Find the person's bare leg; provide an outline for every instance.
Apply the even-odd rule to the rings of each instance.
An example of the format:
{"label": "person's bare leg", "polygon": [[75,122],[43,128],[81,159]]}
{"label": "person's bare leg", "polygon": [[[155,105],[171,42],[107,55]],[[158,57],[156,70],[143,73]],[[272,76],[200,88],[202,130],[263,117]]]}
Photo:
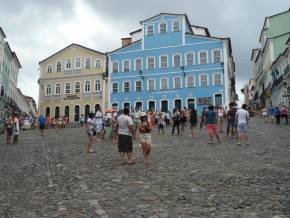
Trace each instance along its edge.
{"label": "person's bare leg", "polygon": [[133,160],[132,159],[132,153],[127,153],[128,161],[127,163],[130,164],[134,164],[137,163]]}

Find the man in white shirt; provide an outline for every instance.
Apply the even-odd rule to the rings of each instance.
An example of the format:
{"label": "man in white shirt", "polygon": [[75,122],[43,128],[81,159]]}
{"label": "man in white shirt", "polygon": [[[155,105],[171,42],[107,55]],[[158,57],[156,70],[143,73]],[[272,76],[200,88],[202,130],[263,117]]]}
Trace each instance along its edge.
{"label": "man in white shirt", "polygon": [[97,141],[101,141],[102,137],[103,125],[103,113],[101,108],[98,108],[100,109],[96,112],[95,117],[95,125],[96,139]]}
{"label": "man in white shirt", "polygon": [[117,120],[116,134],[118,137],[118,150],[121,156],[123,163],[125,162],[124,156],[126,152],[127,154],[128,159],[127,164],[132,164],[136,163],[132,158],[133,144],[132,139],[136,140],[136,135],[132,118],[129,115],[129,110],[130,109],[126,108],[124,110],[124,114],[120,115]]}
{"label": "man in white shirt", "polygon": [[247,109],[247,105],[245,104],[243,104],[241,109],[240,109],[236,112],[236,116],[238,132],[238,141],[239,139],[238,145],[241,145],[241,140],[244,138],[246,142],[246,145],[249,145],[247,131],[247,127],[249,119],[249,112],[245,109]]}

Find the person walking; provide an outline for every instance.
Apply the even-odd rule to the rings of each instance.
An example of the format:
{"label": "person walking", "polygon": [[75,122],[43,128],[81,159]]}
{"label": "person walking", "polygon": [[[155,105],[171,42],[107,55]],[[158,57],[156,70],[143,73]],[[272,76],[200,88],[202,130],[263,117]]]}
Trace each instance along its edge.
{"label": "person walking", "polygon": [[236,116],[238,132],[238,145],[241,145],[241,141],[244,139],[246,143],[246,145],[249,145],[247,131],[247,127],[249,120],[249,112],[247,110],[247,105],[245,104],[243,104],[241,109],[240,109],[236,112]]}
{"label": "person walking", "polygon": [[214,106],[213,105],[209,105],[208,107],[208,111],[205,114],[205,120],[206,126],[208,133],[208,135],[210,139],[209,144],[213,144],[213,137],[215,136],[219,144],[220,143],[221,143],[219,136],[219,134],[217,128],[217,114],[214,110]]}
{"label": "person walking", "polygon": [[94,135],[93,133],[95,124],[94,115],[93,113],[90,113],[86,123],[86,130],[88,137],[88,142],[85,146],[86,151],[89,153],[93,153],[93,148],[92,150],[93,142]]}
{"label": "person walking", "polygon": [[234,138],[236,135],[236,112],[237,110],[235,106],[235,103],[231,102],[229,105],[229,110],[226,115],[227,125],[227,131],[226,133],[229,138],[230,131],[231,133],[231,138]]}
{"label": "person walking", "polygon": [[122,115],[119,116],[117,120],[116,133],[118,137],[118,150],[121,156],[123,163],[125,163],[125,152],[127,155],[127,164],[135,164],[136,162],[132,159],[133,145],[132,139],[134,140],[136,139],[136,135],[132,118],[129,115],[129,108],[125,108]]}
{"label": "person walking", "polygon": [[161,129],[162,131],[162,135],[164,135],[164,126],[166,125],[165,122],[165,114],[163,112],[159,112],[158,119],[158,133],[159,135]]}
{"label": "person walking", "polygon": [[181,128],[180,129],[182,133],[185,131],[186,124],[187,120],[186,111],[184,110],[182,110],[180,114],[180,122]]}
{"label": "person walking", "polygon": [[151,149],[152,145],[151,138],[151,130],[150,125],[148,121],[146,113],[142,113],[140,117],[141,120],[141,124],[139,128],[139,135],[140,141],[142,148],[144,157],[144,161],[145,165],[147,165],[149,164],[149,160],[148,159]]}
{"label": "person walking", "polygon": [[13,143],[18,143],[19,134],[20,130],[20,125],[19,118],[17,113],[15,113],[14,116],[14,121],[13,136]]}
{"label": "person walking", "polygon": [[173,110],[172,119],[173,123],[172,130],[172,135],[174,135],[175,129],[176,127],[177,129],[177,135],[181,134],[180,133],[179,127],[180,123],[180,114],[175,107]]}
{"label": "person walking", "polygon": [[6,142],[7,144],[11,144],[12,143],[11,139],[12,141],[12,138],[14,123],[13,118],[9,113],[7,121],[6,136]]}
{"label": "person walking", "polygon": [[190,125],[192,137],[194,139],[198,138],[197,137],[196,133],[197,121],[197,113],[195,109],[193,108],[192,107],[190,114]]}
{"label": "person walking", "polygon": [[276,124],[279,125],[280,125],[280,121],[281,113],[279,107],[276,107],[274,110],[274,115],[276,119]]}
{"label": "person walking", "polygon": [[289,124],[288,123],[288,109],[284,104],[281,109],[281,118],[284,119],[285,125]]}
{"label": "person walking", "polygon": [[95,129],[94,129],[96,133],[96,139],[97,141],[101,141],[102,140],[103,124],[103,117],[104,119],[103,113],[101,107],[100,107],[96,113],[95,118]]}
{"label": "person walking", "polygon": [[217,110],[218,122],[218,129],[220,133],[223,133],[223,127],[225,114],[224,110],[222,106],[220,106],[220,108],[219,106]]}
{"label": "person walking", "polygon": [[39,124],[39,128],[41,136],[45,135],[44,134],[44,132],[46,121],[46,120],[45,116],[41,115],[40,116],[38,120]]}

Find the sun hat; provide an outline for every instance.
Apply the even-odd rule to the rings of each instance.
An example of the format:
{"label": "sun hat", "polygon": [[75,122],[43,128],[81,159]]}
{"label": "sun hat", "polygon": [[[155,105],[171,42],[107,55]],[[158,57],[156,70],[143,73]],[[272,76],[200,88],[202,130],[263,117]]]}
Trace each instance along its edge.
{"label": "sun hat", "polygon": [[142,112],[140,116],[140,117],[144,117],[147,116],[146,112]]}

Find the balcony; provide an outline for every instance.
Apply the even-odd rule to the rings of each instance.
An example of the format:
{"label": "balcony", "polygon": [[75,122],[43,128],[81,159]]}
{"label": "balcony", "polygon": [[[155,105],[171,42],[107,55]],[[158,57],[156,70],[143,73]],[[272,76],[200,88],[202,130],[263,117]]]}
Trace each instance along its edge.
{"label": "balcony", "polygon": [[46,95],[48,96],[44,96],[44,101],[52,101],[50,100],[60,101],[62,96],[60,95]]}
{"label": "balcony", "polygon": [[91,93],[84,93],[83,96],[84,99],[89,99],[102,98],[103,96],[102,97],[102,92],[93,92]]}
{"label": "balcony", "polygon": [[284,74],[283,74],[286,79],[287,76],[290,72],[290,64],[288,64],[284,70]]}
{"label": "balcony", "polygon": [[284,77],[282,74],[280,77],[273,82],[272,89],[276,87],[283,81]]}

